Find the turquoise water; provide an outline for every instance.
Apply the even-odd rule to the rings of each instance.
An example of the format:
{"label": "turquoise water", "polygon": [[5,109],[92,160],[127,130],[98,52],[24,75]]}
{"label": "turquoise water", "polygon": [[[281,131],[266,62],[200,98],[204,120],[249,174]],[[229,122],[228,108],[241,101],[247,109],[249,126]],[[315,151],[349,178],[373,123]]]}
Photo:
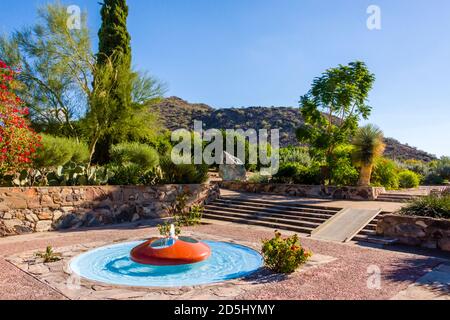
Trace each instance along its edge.
{"label": "turquoise water", "polygon": [[73,272],[84,278],[91,280],[108,284],[142,287],[177,287],[210,284],[245,277],[256,271],[263,266],[262,256],[257,252],[247,247],[230,243],[221,242],[203,241],[210,246],[212,252],[209,259],[200,263],[180,266],[149,266],[136,263],[131,260],[129,254],[132,249],[144,242],[133,242],[107,246],[90,251],[75,258],[70,265]]}

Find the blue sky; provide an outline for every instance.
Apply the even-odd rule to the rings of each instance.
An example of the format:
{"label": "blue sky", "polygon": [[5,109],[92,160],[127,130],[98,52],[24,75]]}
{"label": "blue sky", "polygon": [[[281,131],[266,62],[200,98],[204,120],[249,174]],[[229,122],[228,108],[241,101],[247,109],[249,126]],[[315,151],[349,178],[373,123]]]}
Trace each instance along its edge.
{"label": "blue sky", "polygon": [[[168,95],[176,95],[192,102],[203,102],[215,107],[266,106],[297,106],[299,97],[308,91],[312,80],[327,68],[359,59],[365,61],[378,78],[369,98],[374,109],[370,121],[380,126],[386,135],[438,155],[450,154],[450,0],[264,0],[127,0],[130,7],[129,30],[131,34],[135,68],[149,71],[169,85]],[[36,7],[47,1],[33,0],[1,0],[4,10],[0,10],[0,32],[6,32],[34,22]],[[94,39],[100,23],[99,6],[96,0],[67,0],[62,3],[78,5],[87,11]],[[371,3],[381,7],[382,30],[370,31],[366,28],[367,8]]]}

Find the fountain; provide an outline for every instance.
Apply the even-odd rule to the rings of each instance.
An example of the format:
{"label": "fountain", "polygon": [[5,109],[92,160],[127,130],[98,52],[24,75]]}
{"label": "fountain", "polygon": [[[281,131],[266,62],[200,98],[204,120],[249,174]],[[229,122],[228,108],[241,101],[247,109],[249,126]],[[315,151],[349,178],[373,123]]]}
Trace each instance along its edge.
{"label": "fountain", "polygon": [[171,226],[169,237],[154,238],[144,241],[139,241],[117,244],[99,248],[85,253],[73,259],[70,264],[71,271],[85,279],[110,285],[121,285],[137,287],[177,287],[201,285],[215,283],[245,277],[253,273],[263,266],[263,260],[260,254],[253,249],[233,243],[212,241],[199,241],[190,237],[175,236],[175,227]]}
{"label": "fountain", "polygon": [[209,246],[192,238],[186,237],[176,237],[175,232],[175,227],[172,223],[170,231],[170,236],[167,238],[153,238],[136,247],[132,250],[130,255],[132,260],[137,263],[158,266],[171,266],[192,264],[201,262],[209,258],[211,254],[211,250]]}

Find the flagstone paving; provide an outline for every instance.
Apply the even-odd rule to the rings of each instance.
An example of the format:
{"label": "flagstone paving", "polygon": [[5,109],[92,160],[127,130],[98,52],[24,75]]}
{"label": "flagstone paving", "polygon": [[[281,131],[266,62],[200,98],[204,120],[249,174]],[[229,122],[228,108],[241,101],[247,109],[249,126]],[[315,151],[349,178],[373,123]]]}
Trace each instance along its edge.
{"label": "flagstone paving", "polygon": [[[63,233],[59,232],[29,235],[0,239],[0,299],[194,299],[294,299],[298,300],[311,299],[445,299],[449,297],[448,291],[449,257],[444,255],[438,256],[408,253],[364,247],[353,244],[341,244],[302,238],[302,243],[315,254],[313,260],[294,274],[289,276],[275,275],[264,270],[247,279],[242,279],[214,285],[171,289],[154,289],[110,286],[82,280],[80,290],[68,273],[67,265],[71,257],[90,249],[108,244],[146,238],[157,234],[156,227],[131,225]],[[231,241],[249,246],[259,250],[261,239],[273,237],[273,230],[257,227],[215,222],[211,224],[184,229],[187,235],[191,234],[200,239]],[[44,250],[50,244],[56,252],[62,253],[64,259],[57,263],[45,265],[36,260],[35,252]],[[375,274],[367,272],[379,269],[381,273],[379,285],[371,289],[367,286],[377,279]],[[292,233],[284,232],[287,236]]]}

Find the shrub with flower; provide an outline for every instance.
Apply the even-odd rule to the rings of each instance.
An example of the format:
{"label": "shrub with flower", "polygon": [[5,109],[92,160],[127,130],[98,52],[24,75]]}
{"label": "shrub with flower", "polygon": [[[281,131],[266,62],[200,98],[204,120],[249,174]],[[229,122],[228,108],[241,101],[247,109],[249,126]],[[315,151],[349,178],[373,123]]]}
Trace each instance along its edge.
{"label": "shrub with flower", "polygon": [[275,231],[275,238],[263,241],[263,247],[262,251],[266,266],[274,272],[279,273],[289,274],[294,272],[312,256],[312,253],[304,249],[300,244],[298,234],[288,238],[282,238],[281,232]]}
{"label": "shrub with flower", "polygon": [[28,168],[32,163],[35,152],[40,146],[40,137],[31,129],[27,116],[29,112],[28,108],[24,107],[23,101],[13,92],[17,85],[15,78],[17,72],[10,67],[4,62],[0,60],[0,174],[11,173]]}

